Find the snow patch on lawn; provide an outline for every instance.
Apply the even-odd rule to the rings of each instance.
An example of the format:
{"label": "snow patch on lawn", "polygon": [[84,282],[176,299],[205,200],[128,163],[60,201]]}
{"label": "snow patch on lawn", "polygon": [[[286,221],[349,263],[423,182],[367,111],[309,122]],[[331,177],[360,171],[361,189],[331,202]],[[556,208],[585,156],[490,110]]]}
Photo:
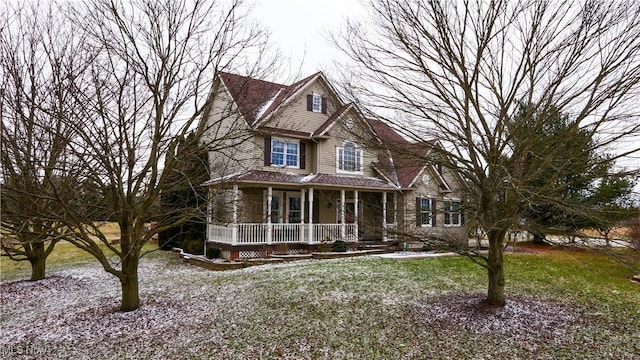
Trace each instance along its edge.
{"label": "snow patch on lawn", "polygon": [[63,359],[153,359],[203,358],[220,359],[328,359],[455,358],[478,358],[479,353],[491,358],[522,358],[553,357],[556,345],[563,349],[589,346],[595,357],[609,354],[611,358],[625,358],[634,348],[619,345],[631,338],[637,327],[619,330],[597,315],[573,306],[530,296],[509,296],[507,306],[500,308],[487,307],[482,302],[483,295],[460,293],[461,284],[441,285],[447,291],[432,285],[454,282],[446,271],[430,266],[430,261],[402,262],[370,257],[302,261],[258,266],[222,272],[209,271],[190,265],[175,257],[164,254],[142,259],[140,270],[141,308],[125,313],[119,312],[120,283],[97,264],[87,264],[56,271],[47,279],[37,282],[8,282],[0,284],[0,349],[40,348],[44,352],[32,356],[0,356],[4,358]]}
{"label": "snow patch on lawn", "polygon": [[594,320],[593,316],[571,306],[555,303],[548,300],[522,296],[510,296],[505,306],[491,306],[486,303],[486,295],[480,294],[454,294],[426,300],[415,306],[415,310],[410,312],[410,316],[416,325],[437,329],[445,333],[457,333],[461,331],[481,336],[499,336],[511,338],[515,345],[532,347],[537,347],[535,339],[542,340],[548,344],[557,344],[573,342],[580,332],[588,328],[590,320]]}

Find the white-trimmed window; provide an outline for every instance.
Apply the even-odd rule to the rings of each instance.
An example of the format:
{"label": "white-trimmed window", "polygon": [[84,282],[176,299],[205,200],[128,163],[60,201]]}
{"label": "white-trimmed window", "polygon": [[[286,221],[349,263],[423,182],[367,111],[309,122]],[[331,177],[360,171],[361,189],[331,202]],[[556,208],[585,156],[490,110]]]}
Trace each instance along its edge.
{"label": "white-trimmed window", "polygon": [[327,99],[320,94],[316,93],[307,94],[307,100],[306,107],[307,111],[309,111],[326,114],[327,112]]}
{"label": "white-trimmed window", "polygon": [[296,168],[299,168],[300,164],[300,146],[299,142],[273,138],[271,141],[271,165]]}
{"label": "white-trimmed window", "polygon": [[315,112],[322,112],[322,98],[320,94],[314,93],[312,95],[312,111]]}
{"label": "white-trimmed window", "polygon": [[462,226],[462,215],[460,209],[461,199],[444,199],[444,222],[445,226]]}
{"label": "white-trimmed window", "polygon": [[356,173],[361,174],[362,172],[363,154],[361,149],[357,148],[353,142],[345,142],[342,147],[337,148],[337,172],[348,173]]}
{"label": "white-trimmed window", "polygon": [[435,211],[434,213],[435,205],[435,199],[430,198],[426,197],[416,197],[416,225],[423,227],[430,227],[435,226]]}

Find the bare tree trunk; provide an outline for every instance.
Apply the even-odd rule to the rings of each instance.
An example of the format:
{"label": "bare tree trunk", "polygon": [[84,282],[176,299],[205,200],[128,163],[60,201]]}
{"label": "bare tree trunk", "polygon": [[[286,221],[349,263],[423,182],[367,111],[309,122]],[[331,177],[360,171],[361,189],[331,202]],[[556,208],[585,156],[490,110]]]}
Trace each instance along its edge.
{"label": "bare tree trunk", "polygon": [[44,244],[40,243],[32,244],[33,255],[29,257],[29,261],[31,265],[31,276],[30,281],[36,281],[41,280],[45,278],[46,262],[46,256],[44,253]]}
{"label": "bare tree trunk", "polygon": [[505,234],[505,231],[501,230],[493,230],[488,232],[489,244],[489,251],[487,264],[489,285],[488,286],[487,301],[489,305],[500,306],[505,306],[505,295],[504,290],[505,284],[503,262],[503,249],[502,245]]}
{"label": "bare tree trunk", "polygon": [[140,305],[139,289],[138,272],[139,258],[142,246],[141,243],[141,234],[137,233],[135,227],[130,225],[131,221],[120,222],[121,235],[121,251],[122,273],[119,277],[121,283],[122,295],[122,300],[120,310],[126,312],[136,310]]}
{"label": "bare tree trunk", "polygon": [[139,287],[137,269],[135,269],[133,274],[127,274],[121,278],[120,278],[122,294],[122,298],[120,310],[126,312],[136,310],[140,306]]}

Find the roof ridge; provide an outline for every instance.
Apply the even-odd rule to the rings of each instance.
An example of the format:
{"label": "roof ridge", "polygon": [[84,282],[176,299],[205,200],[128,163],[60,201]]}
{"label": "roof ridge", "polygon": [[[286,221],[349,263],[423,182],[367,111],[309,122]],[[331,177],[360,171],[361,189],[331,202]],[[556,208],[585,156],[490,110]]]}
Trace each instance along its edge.
{"label": "roof ridge", "polygon": [[250,80],[253,82],[258,82],[283,87],[287,87],[288,85],[283,84],[270,81],[256,78],[250,76],[237,74],[232,73],[223,71],[219,71],[218,74],[221,75],[234,77],[248,79],[246,80]]}

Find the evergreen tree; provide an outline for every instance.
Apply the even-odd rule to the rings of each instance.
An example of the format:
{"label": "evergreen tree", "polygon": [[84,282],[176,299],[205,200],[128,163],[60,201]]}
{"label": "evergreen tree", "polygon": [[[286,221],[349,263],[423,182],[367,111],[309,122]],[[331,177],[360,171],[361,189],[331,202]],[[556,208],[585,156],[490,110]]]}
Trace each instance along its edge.
{"label": "evergreen tree", "polygon": [[524,226],[533,233],[535,242],[543,242],[546,234],[576,234],[581,230],[591,228],[609,232],[614,225],[627,218],[631,213],[631,199],[634,183],[630,178],[612,171],[615,162],[608,156],[599,154],[594,150],[597,139],[593,138],[588,128],[581,128],[566,115],[561,113],[553,106],[541,111],[528,104],[522,104],[508,127],[511,147],[514,155],[509,160],[518,159],[518,161],[507,161],[510,172],[525,183],[518,186],[519,193],[511,199],[518,199]]}

